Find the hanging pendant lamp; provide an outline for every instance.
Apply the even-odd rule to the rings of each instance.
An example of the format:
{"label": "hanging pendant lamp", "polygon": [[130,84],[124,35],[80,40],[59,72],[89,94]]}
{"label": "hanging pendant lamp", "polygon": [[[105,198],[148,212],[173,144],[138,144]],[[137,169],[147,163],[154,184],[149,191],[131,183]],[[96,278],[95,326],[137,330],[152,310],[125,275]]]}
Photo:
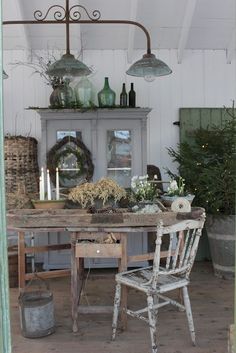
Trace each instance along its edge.
{"label": "hanging pendant lamp", "polygon": [[145,53],[147,54],[144,54],[142,59],[139,60],[133,64],[131,66],[126,72],[129,75],[139,77],[143,77],[148,81],[152,81],[157,77],[168,75],[172,73],[172,71],[167,64],[166,64],[162,61],[156,58],[154,54],[150,53]]}
{"label": "hanging pendant lamp", "polygon": [[[14,21],[3,21],[3,25],[10,24],[61,24],[66,25],[66,52],[60,59],[49,66],[46,72],[49,76],[55,76],[59,77],[68,76],[87,76],[93,72],[83,63],[75,58],[70,52],[69,27],[70,23],[87,24],[119,24],[134,25],[140,28],[145,34],[147,42],[147,49],[146,54],[143,55],[143,58],[134,63],[126,72],[129,75],[139,77],[144,77],[147,81],[151,81],[158,77],[168,75],[172,73],[172,70],[162,61],[156,58],[154,54],[151,53],[151,42],[150,35],[146,28],[139,22],[128,20],[100,20],[101,14],[99,10],[94,10],[91,16],[85,7],[77,4],[69,7],[69,0],[65,0],[66,5],[65,8],[60,5],[53,5],[48,8],[46,13],[44,16],[41,10],[36,10],[34,13],[34,20]],[[46,19],[49,13],[54,8],[54,20],[48,20]],[[89,19],[81,19],[82,14],[80,13],[84,10]]]}
{"label": "hanging pendant lamp", "polygon": [[69,0],[66,0],[65,13],[66,36],[66,52],[60,59],[49,66],[46,72],[49,76],[55,76],[59,77],[70,76],[86,76],[92,73],[92,71],[83,63],[74,57],[75,56],[70,53],[70,33],[69,29],[70,19],[70,12],[71,10],[69,6]]}
{"label": "hanging pendant lamp", "polygon": [[50,65],[46,72],[49,76],[63,77],[66,76],[86,76],[92,73],[92,72],[85,64],[78,60],[71,53],[67,53],[62,56],[60,60],[57,61]]}

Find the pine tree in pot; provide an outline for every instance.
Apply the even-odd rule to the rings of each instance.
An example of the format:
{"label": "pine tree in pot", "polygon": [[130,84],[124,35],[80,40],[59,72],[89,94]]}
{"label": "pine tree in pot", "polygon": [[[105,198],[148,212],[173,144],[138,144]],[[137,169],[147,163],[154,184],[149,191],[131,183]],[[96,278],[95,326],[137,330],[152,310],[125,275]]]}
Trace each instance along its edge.
{"label": "pine tree in pot", "polygon": [[[185,178],[186,188],[196,196],[192,204],[206,208],[207,220],[206,225],[215,275],[230,279],[234,274],[235,242],[235,200],[236,178],[236,114],[234,106],[230,109],[225,109],[229,119],[220,126],[215,126],[205,129],[199,129],[194,132],[194,143],[181,143],[176,150],[170,148],[168,151],[173,160],[179,163],[179,173]],[[174,175],[169,171],[172,176]]]}

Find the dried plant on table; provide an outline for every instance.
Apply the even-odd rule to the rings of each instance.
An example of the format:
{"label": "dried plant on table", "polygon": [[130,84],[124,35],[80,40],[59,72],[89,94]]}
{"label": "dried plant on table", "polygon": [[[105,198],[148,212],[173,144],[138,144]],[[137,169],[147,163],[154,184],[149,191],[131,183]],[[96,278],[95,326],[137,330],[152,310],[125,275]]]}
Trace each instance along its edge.
{"label": "dried plant on table", "polygon": [[107,178],[103,178],[98,181],[94,183],[85,183],[72,189],[68,195],[68,199],[76,203],[80,204],[82,208],[93,206],[97,200],[101,200],[103,207],[111,197],[114,201],[116,203],[126,196],[125,190],[117,184],[114,180]]}

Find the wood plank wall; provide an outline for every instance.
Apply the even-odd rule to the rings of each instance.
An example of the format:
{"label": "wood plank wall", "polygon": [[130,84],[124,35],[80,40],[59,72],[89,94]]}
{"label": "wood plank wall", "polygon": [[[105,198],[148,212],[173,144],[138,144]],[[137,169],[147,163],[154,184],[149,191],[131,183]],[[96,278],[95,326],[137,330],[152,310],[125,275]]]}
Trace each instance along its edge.
{"label": "wood plank wall", "polygon": [[[103,86],[104,77],[108,75],[111,88],[117,92],[117,105],[122,84],[125,81],[129,89],[130,82],[134,82],[135,89],[137,96],[137,105],[143,107],[149,107],[153,108],[148,124],[148,162],[160,166],[164,175],[164,167],[170,167],[172,164],[165,147],[175,147],[179,139],[179,127],[172,124],[179,119],[179,107],[215,107],[230,106],[233,99],[236,99],[236,63],[235,59],[231,64],[226,64],[226,53],[222,50],[186,50],[182,64],[177,63],[177,50],[162,50],[153,52],[173,69],[173,75],[159,78],[150,84],[140,78],[133,78],[124,74],[129,66],[127,62],[127,52],[123,50],[83,50],[83,60],[86,64],[91,65],[95,68],[95,73],[91,78],[97,93]],[[51,90],[38,75],[33,75],[31,70],[23,66],[14,67],[9,64],[18,61],[26,61],[30,53],[22,49],[12,51],[4,51],[4,68],[9,75],[9,79],[4,80],[4,91],[5,133],[28,135],[32,135],[40,140],[40,121],[35,112],[24,110],[29,106],[47,106]],[[134,61],[141,57],[144,51],[135,51]]]}

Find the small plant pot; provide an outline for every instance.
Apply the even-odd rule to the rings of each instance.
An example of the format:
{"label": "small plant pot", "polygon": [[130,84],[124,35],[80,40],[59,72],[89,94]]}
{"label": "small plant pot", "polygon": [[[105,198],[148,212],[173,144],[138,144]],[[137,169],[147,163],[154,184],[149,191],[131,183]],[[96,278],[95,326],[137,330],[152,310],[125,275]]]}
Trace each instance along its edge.
{"label": "small plant pot", "polygon": [[65,206],[66,200],[31,200],[33,205],[35,209],[63,209]]}
{"label": "small plant pot", "polygon": [[94,206],[96,210],[101,209],[107,208],[110,207],[114,207],[112,208],[116,207],[116,204],[114,198],[110,197],[109,197],[107,201],[104,203],[106,204],[104,204],[102,199],[96,198],[94,201],[94,203],[93,208]]}

